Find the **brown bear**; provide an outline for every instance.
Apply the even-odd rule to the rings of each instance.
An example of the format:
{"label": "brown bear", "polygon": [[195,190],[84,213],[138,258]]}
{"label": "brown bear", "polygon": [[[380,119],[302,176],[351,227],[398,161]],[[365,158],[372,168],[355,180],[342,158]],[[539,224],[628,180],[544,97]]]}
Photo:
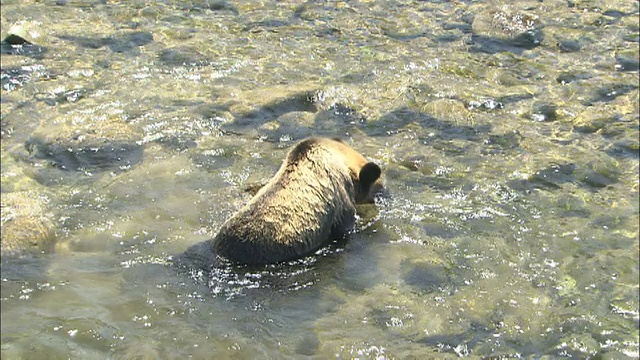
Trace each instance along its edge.
{"label": "brown bear", "polygon": [[344,236],[354,225],[357,204],[373,202],[373,195],[382,188],[380,179],[381,168],[373,162],[369,162],[359,153],[338,139],[320,138],[304,139],[290,151],[277,173],[248,203],[223,224],[217,235],[211,240],[192,246],[183,256],[213,261],[219,260],[216,256],[238,264],[254,265],[275,263],[299,258],[315,251],[333,239]]}
{"label": "brown bear", "polygon": [[17,191],[2,194],[2,218],[0,222],[0,253],[1,257],[10,256],[20,257],[24,255],[46,253],[53,251],[56,241],[54,225],[47,212],[48,207],[45,198],[34,191]]}

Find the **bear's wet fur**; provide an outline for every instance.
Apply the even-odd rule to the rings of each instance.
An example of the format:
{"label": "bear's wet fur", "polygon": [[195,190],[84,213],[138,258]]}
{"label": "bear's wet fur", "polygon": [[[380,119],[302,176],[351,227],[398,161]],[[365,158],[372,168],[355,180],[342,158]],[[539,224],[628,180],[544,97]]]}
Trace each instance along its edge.
{"label": "bear's wet fur", "polygon": [[383,188],[380,181],[381,169],[375,163],[369,162],[359,153],[338,139],[312,137],[301,141],[290,151],[277,173],[249,202],[223,224],[217,235],[213,239],[191,246],[181,257],[215,264],[221,258],[232,263],[252,265],[269,264],[296,259],[312,253],[333,239],[343,237],[353,228],[357,204],[373,202],[373,194]]}

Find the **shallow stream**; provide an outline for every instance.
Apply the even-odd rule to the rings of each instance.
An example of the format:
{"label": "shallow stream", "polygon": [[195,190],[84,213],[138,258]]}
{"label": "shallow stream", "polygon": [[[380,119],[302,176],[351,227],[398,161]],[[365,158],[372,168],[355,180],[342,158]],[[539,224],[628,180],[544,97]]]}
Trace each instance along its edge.
{"label": "shallow stream", "polygon": [[[637,1],[312,1],[2,0],[1,26],[2,46],[1,69],[1,188],[2,194],[1,359],[286,359],[421,359],[433,357],[548,358],[639,358],[639,334],[639,7]],[[198,242],[211,238],[226,219],[251,197],[249,191],[272,177],[291,145],[311,135],[339,137],[381,166],[390,197],[360,208],[356,231],[347,239],[300,261],[261,268],[216,269],[211,273],[174,268],[167,259]]]}

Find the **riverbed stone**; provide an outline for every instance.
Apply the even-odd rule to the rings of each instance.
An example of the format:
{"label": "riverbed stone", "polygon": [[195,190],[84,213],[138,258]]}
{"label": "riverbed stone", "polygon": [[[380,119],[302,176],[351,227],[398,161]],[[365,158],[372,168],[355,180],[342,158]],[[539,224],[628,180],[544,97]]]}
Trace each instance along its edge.
{"label": "riverbed stone", "polygon": [[616,122],[617,118],[613,110],[607,107],[595,106],[588,109],[582,112],[573,119],[573,129],[578,132],[585,133],[593,133],[603,128],[609,124]]}
{"label": "riverbed stone", "polygon": [[35,131],[33,136],[26,142],[25,146],[30,153],[38,158],[50,159],[57,166],[65,170],[110,169],[120,168],[125,169],[139,162],[142,158],[143,151],[142,140],[143,136],[141,132],[118,117],[110,117],[105,120],[76,125],[67,123],[42,125]]}
{"label": "riverbed stone", "polygon": [[171,67],[186,66],[204,66],[210,64],[210,59],[193,47],[183,46],[178,46],[180,47],[169,48],[161,50],[158,56],[160,62]]}
{"label": "riverbed stone", "polygon": [[531,115],[532,119],[538,121],[549,122],[557,120],[558,115],[557,114],[557,109],[556,105],[550,102],[542,101],[537,101],[532,104]]}
{"label": "riverbed stone", "polygon": [[475,36],[474,42],[480,45],[479,51],[493,53],[506,50],[511,51],[518,49],[531,49],[540,45],[541,41],[543,40],[542,25],[538,16],[534,12],[520,11],[507,6],[499,8],[479,8],[479,12],[475,15],[472,25],[472,29]]}
{"label": "riverbed stone", "polygon": [[615,56],[619,69],[623,71],[635,71],[637,72],[640,68],[639,51],[636,45],[635,49],[624,50],[617,53]]}
{"label": "riverbed stone", "polygon": [[19,55],[29,57],[36,59],[43,59],[48,50],[46,47],[40,45],[36,40],[39,35],[40,29],[40,24],[36,21],[25,21],[14,25],[9,28],[4,39],[0,43],[0,53],[7,55]]}
{"label": "riverbed stone", "polygon": [[[274,141],[284,141],[292,139],[300,139],[309,136],[315,132],[323,132],[324,129],[320,127],[314,126],[314,118],[312,113],[303,111],[291,111],[280,116],[276,119],[262,124],[258,126],[258,134],[261,138],[265,138]],[[328,129],[327,133],[331,133],[333,129]]]}
{"label": "riverbed stone", "polygon": [[557,82],[564,85],[572,82],[582,80],[586,80],[591,79],[592,75],[586,72],[576,71],[564,71],[557,76],[556,79]]}
{"label": "riverbed stone", "polygon": [[458,125],[461,124],[467,124],[471,121],[472,115],[463,102],[455,99],[446,99],[437,99],[426,104],[422,109],[422,111],[434,117],[439,120]]}

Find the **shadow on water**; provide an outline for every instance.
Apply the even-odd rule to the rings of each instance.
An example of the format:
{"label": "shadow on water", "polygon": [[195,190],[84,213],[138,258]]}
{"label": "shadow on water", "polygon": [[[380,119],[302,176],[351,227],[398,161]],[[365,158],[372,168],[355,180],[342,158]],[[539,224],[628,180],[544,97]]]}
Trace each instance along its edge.
{"label": "shadow on water", "polygon": [[73,42],[83,48],[90,49],[98,49],[106,46],[112,51],[116,53],[127,53],[136,56],[140,53],[140,47],[144,46],[153,42],[153,36],[150,32],[144,31],[136,31],[128,33],[111,35],[107,37],[97,37],[79,36],[63,35],[59,36],[61,39]]}
{"label": "shadow on water", "polygon": [[479,35],[474,35],[471,37],[472,43],[469,51],[494,54],[506,51],[519,55],[521,55],[526,51],[539,47],[543,39],[542,33],[539,31],[530,31],[509,39],[503,39],[494,37]]}
{"label": "shadow on water", "polygon": [[[466,140],[472,142],[482,141],[492,130],[491,125],[480,125],[454,124],[437,118],[426,113],[416,111],[406,107],[396,109],[375,120],[375,126],[362,114],[358,110],[340,103],[336,103],[326,108],[321,108],[318,103],[322,92],[316,91],[307,91],[298,93],[262,106],[252,112],[234,114],[234,120],[221,125],[221,130],[227,133],[258,137],[266,136],[268,140],[278,140],[283,136],[287,136],[294,140],[299,140],[305,137],[314,135],[335,136],[339,134],[361,132],[371,137],[383,137],[405,130],[410,125],[416,126],[419,131],[419,136],[427,144],[454,139]],[[506,102],[520,101],[528,97],[512,97],[502,99]],[[277,124],[274,129],[262,126],[272,121]],[[458,149],[459,153],[464,153],[467,149]]]}
{"label": "shadow on water", "polygon": [[79,170],[81,169],[90,171],[124,167],[129,167],[138,163],[142,160],[144,147],[132,142],[114,141],[106,141],[99,145],[93,144],[80,147],[69,152],[67,144],[45,143],[42,139],[33,137],[26,142],[25,146],[32,155],[38,158],[51,160],[58,168],[65,170]]}
{"label": "shadow on water", "polygon": [[444,121],[425,113],[415,111],[409,108],[399,108],[382,116],[377,122],[381,125],[367,132],[369,136],[386,136],[391,133],[401,130],[411,124],[417,125],[423,134],[427,134],[431,131],[437,131],[437,136],[446,139],[460,139],[472,141],[476,141],[481,140],[480,135],[489,133],[491,130],[491,126],[487,125],[472,126],[468,125],[457,125]]}
{"label": "shadow on water", "polygon": [[464,286],[464,279],[463,274],[459,270],[446,267],[442,265],[438,265],[427,263],[414,264],[407,260],[403,260],[400,265],[401,272],[404,273],[403,279],[405,283],[413,288],[414,290],[424,294],[439,292],[446,290],[452,293],[455,292],[455,288]]}
{"label": "shadow on water", "polygon": [[313,100],[315,91],[306,91],[293,94],[286,98],[277,100],[264,105],[253,111],[235,114],[235,120],[231,126],[258,126],[266,122],[271,121],[291,112],[304,112],[315,113],[318,109]]}
{"label": "shadow on water", "polygon": [[[266,137],[266,141],[276,141],[284,137],[297,141],[305,137],[316,135],[323,136],[336,136],[342,133],[347,133],[356,128],[364,129],[366,122],[365,117],[360,114],[356,110],[338,103],[323,109],[319,104],[320,91],[303,91],[264,105],[253,111],[234,114],[234,120],[221,126],[222,132],[254,137]],[[267,125],[273,123],[273,128]]]}
{"label": "shadow on water", "polygon": [[591,191],[597,191],[610,185],[618,182],[618,176],[620,175],[615,172],[600,173],[586,166],[580,166],[570,163],[564,164],[553,164],[538,171],[528,179],[522,180],[512,180],[508,183],[512,189],[523,191],[530,191],[534,189],[557,190],[562,189],[562,184],[567,183],[576,183],[585,188]]}
{"label": "shadow on water", "polygon": [[625,139],[627,140],[620,140],[613,142],[612,146],[606,150],[607,154],[613,157],[622,158],[636,159],[637,160],[640,156],[640,152],[638,148],[637,142],[633,140]]}

